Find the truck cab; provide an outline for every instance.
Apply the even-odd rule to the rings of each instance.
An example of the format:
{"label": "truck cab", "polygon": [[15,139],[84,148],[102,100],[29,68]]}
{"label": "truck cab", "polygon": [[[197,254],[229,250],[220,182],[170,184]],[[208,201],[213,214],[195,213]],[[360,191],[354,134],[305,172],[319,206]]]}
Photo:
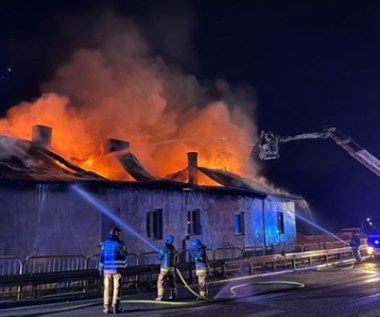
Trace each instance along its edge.
{"label": "truck cab", "polygon": [[363,221],[362,227],[362,231],[367,237],[368,253],[372,255],[375,258],[380,258],[380,217],[370,217]]}

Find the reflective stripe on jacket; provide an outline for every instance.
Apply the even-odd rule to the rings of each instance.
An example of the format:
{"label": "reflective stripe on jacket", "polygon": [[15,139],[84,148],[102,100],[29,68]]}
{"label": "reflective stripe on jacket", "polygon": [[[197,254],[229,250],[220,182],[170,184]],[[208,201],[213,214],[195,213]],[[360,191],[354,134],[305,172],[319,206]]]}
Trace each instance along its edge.
{"label": "reflective stripe on jacket", "polygon": [[112,237],[109,239],[104,241],[101,246],[100,250],[98,268],[105,271],[109,270],[112,271],[119,271],[126,267],[126,256],[127,254],[125,246],[122,241],[121,241],[116,237]]}

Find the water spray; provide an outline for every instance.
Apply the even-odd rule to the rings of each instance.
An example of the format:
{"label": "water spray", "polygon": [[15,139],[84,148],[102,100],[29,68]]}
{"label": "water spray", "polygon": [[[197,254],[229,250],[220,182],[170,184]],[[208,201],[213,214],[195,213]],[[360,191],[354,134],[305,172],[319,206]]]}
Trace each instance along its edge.
{"label": "water spray", "polygon": [[149,241],[142,236],[120,218],[114,214],[112,210],[106,206],[92,195],[91,195],[80,187],[80,186],[76,184],[71,186],[72,189],[84,199],[95,207],[101,212],[112,220],[121,227],[123,228],[146,244],[154,250],[159,252],[158,248]]}
{"label": "water spray", "polygon": [[[177,273],[187,289],[194,295],[205,300],[194,302],[160,302],[152,300],[140,300],[138,299],[122,300],[121,303],[134,303],[177,306],[179,307],[184,306],[196,306],[211,302],[215,303],[235,300],[239,298],[237,295],[236,290],[254,284],[258,285],[275,284],[287,284],[296,287],[304,287],[303,283],[284,281],[275,281],[261,282],[257,281],[234,286],[229,289],[233,295],[232,298],[220,299],[209,299],[199,295],[189,287],[178,269],[177,268]],[[101,212],[123,228],[144,242],[154,250],[158,251],[158,249],[151,243],[143,237],[127,224],[122,219],[115,215],[111,209],[106,206],[92,195],[84,190],[77,184],[71,185],[71,189]],[[97,299],[94,301],[90,301],[86,303],[77,305],[70,305],[58,308],[52,308],[51,306],[45,307],[43,305],[39,305],[39,309],[34,309],[31,312],[30,308],[23,312],[18,309],[17,316],[33,316],[52,313],[66,312],[98,305],[102,303],[102,301]],[[14,316],[14,311],[9,311],[9,313],[2,314],[2,316]],[[244,277],[244,279],[253,278],[256,276],[250,276],[248,277]],[[232,280],[239,280],[243,278],[240,277]]]}
{"label": "water spray", "polygon": [[347,245],[348,243],[334,234],[320,226],[309,220],[302,216],[298,214],[294,215],[299,219],[309,224],[325,233],[331,236]]}
{"label": "water spray", "polygon": [[[112,210],[106,206],[92,195],[87,192],[81,188],[78,184],[75,184],[70,186],[74,191],[101,212],[112,220],[117,224],[142,241],[156,251],[159,252],[158,248],[149,241],[143,237],[135,230],[126,223],[120,218],[114,214]],[[175,269],[178,275],[185,286],[192,294],[199,298],[209,302],[217,302],[221,300],[211,300],[205,297],[199,295],[198,293],[194,292],[186,282],[178,269]],[[268,283],[264,282],[258,282],[261,284],[290,284],[286,281],[273,281]],[[257,284],[257,282],[253,282],[251,283],[247,283],[239,287],[235,285],[235,289],[247,286],[253,284]],[[157,304],[156,301],[137,300],[136,302],[153,303]],[[305,286],[302,283],[290,282],[299,287]],[[176,305],[189,305],[189,303],[185,302],[177,302]],[[233,291],[235,297],[237,292]],[[130,302],[129,300],[124,302]]]}
{"label": "water spray", "polygon": [[[110,208],[107,207],[93,196],[81,188],[76,184],[71,186],[73,190],[77,193],[83,198],[90,203],[105,215],[107,216],[116,223],[152,248],[155,251],[159,252],[158,248],[149,241],[143,237],[131,227],[127,224],[120,218],[115,215]],[[205,298],[196,293],[189,287],[178,269],[176,269],[177,273],[187,289],[192,293],[198,297],[204,299]]]}
{"label": "water spray", "polygon": [[[105,215],[112,219],[116,223],[152,248],[155,251],[159,252],[158,248],[149,241],[143,237],[135,230],[127,224],[120,218],[115,215],[112,210],[107,207],[93,196],[81,188],[76,184],[71,186],[73,190],[77,193],[83,198],[90,203]],[[195,295],[200,298],[205,299],[205,298],[196,293],[190,288],[186,282],[178,269],[176,270],[181,280],[189,291]]]}
{"label": "water spray", "polygon": [[[336,235],[324,228],[320,226],[306,218],[294,212],[295,213],[295,217],[310,225],[319,230],[331,236],[347,245],[348,245],[348,243]],[[285,209],[289,212],[293,213],[293,210],[288,209],[285,205]]]}

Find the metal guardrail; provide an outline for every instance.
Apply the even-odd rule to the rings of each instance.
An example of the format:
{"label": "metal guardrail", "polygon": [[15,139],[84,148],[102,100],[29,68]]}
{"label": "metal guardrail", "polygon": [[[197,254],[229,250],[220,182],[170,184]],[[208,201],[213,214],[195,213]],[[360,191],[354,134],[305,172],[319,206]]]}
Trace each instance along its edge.
{"label": "metal guardrail", "polygon": [[213,255],[213,260],[219,260],[228,259],[241,258],[243,255],[243,251],[241,248],[237,247],[233,247],[229,248],[218,248],[214,250]]}
{"label": "metal guardrail", "polygon": [[[61,283],[70,283],[81,282],[81,291],[86,292],[85,288],[88,281],[95,280],[99,280],[99,275],[97,270],[76,270],[55,272],[45,273],[40,273],[30,274],[30,273],[12,276],[0,276],[0,284],[6,286],[10,286],[27,287],[31,288],[32,292],[32,296],[34,299],[38,297],[38,290],[42,290],[37,286],[54,285],[58,285]],[[42,292],[45,294],[47,292]]]}
{"label": "metal guardrail", "polygon": [[[51,255],[47,256],[28,256],[23,263],[23,274],[31,274],[35,275],[40,273],[44,274],[56,272],[69,271],[78,271],[87,269],[87,258],[82,255]],[[45,293],[53,292],[57,290],[64,291],[67,289],[82,289],[87,286],[85,281],[75,280],[68,281],[64,281],[48,283],[44,283],[40,286],[40,290],[44,289]],[[23,295],[32,293],[34,298],[35,296],[36,289],[32,286],[27,286],[20,289],[21,294],[18,295],[19,297]]]}
{"label": "metal guardrail", "polygon": [[[36,298],[40,295],[54,292],[62,294],[69,291],[78,290],[82,295],[100,293],[101,283],[95,261],[98,255],[92,255],[87,258],[83,256],[65,256],[29,257],[23,262],[17,257],[0,256],[0,298],[8,298],[16,294],[17,299],[25,298],[29,296]],[[209,262],[211,269],[211,278],[219,278],[231,275],[253,274],[259,272],[288,269],[295,269],[315,265],[332,263],[354,258],[353,251],[349,246],[344,248],[319,250],[281,254],[243,257],[244,251],[247,256],[250,249],[246,250],[238,248],[221,248],[213,251],[213,259]],[[125,274],[127,283],[132,283],[137,287],[145,283],[151,288],[156,282],[154,278],[159,272],[159,267],[155,252],[148,252],[140,255],[132,254],[129,257],[130,266],[125,270]],[[190,281],[193,276],[193,265],[188,262],[178,263],[178,268],[183,271]],[[367,246],[361,246],[361,254],[366,255]]]}
{"label": "metal guardrail", "polygon": [[[354,258],[352,247],[343,247],[345,248],[318,250],[292,253],[269,255],[265,256],[255,257],[224,261],[222,268],[222,272],[223,276],[233,273],[239,272],[247,274],[253,274],[259,271],[285,269],[290,269],[294,270],[298,268],[324,264],[335,263]],[[359,249],[362,255],[367,255],[367,246],[363,246]]]}
{"label": "metal guardrail", "polygon": [[87,269],[87,258],[82,255],[52,255],[48,256],[28,256],[25,260],[23,264],[23,273],[36,273],[55,272],[67,270],[80,270]]}
{"label": "metal guardrail", "polygon": [[23,263],[21,259],[15,256],[1,256],[0,259],[0,276],[21,274],[22,272]]}
{"label": "metal guardrail", "polygon": [[271,247],[258,246],[256,247],[249,247],[243,248],[242,253],[243,251],[243,257],[261,256],[273,254],[273,248]]}
{"label": "metal guardrail", "polygon": [[159,264],[159,260],[157,258],[157,252],[142,252],[138,257],[138,261],[140,265],[150,265]]}
{"label": "metal guardrail", "polygon": [[[1,256],[0,259],[0,276],[13,276],[22,274],[23,267],[23,263],[21,259],[15,256]],[[18,300],[20,297],[20,288],[17,284],[16,286],[5,287],[2,285],[0,285],[0,294],[15,294]]]}

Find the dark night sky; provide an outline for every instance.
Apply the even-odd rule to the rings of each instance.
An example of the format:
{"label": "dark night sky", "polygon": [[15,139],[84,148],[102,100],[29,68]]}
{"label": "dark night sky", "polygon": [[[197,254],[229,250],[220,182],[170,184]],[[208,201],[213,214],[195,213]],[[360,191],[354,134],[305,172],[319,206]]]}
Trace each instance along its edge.
{"label": "dark night sky", "polygon": [[[7,108],[21,101],[39,97],[39,84],[50,79],[57,65],[64,63],[76,47],[93,45],[85,38],[90,25],[111,4],[118,15],[127,17],[138,24],[156,54],[196,76],[201,83],[221,78],[237,87],[254,87],[258,106],[255,119],[260,129],[271,130],[276,134],[287,135],[321,131],[324,126],[336,126],[377,157],[380,157],[380,132],[379,128],[380,106],[380,1],[268,1],[213,1],[130,1],[80,1],[74,2],[0,1],[0,111],[3,116]],[[289,143],[282,146],[280,160],[264,162],[265,174],[276,185],[306,198],[319,223],[328,229],[334,230],[349,226],[358,226],[363,218],[369,215],[380,215],[380,179],[351,157],[331,140],[309,140]],[[13,71],[6,70],[9,65]]]}

